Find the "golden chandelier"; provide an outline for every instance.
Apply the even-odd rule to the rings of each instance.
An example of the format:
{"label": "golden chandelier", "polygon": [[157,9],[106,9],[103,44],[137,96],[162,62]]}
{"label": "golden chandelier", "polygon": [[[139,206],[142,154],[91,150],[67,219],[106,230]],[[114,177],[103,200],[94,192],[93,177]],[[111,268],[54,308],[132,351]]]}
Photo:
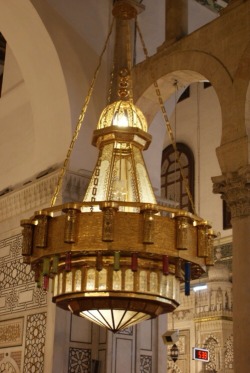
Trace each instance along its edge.
{"label": "golden chandelier", "polygon": [[[189,291],[190,281],[199,277],[204,271],[204,266],[213,264],[213,239],[215,235],[208,223],[201,218],[187,211],[164,207],[157,204],[141,152],[149,147],[151,137],[147,132],[147,122],[141,111],[133,104],[130,92],[130,70],[128,65],[119,69],[117,79],[119,99],[111,103],[103,110],[93,137],[93,145],[99,148],[99,156],[83,201],[54,206],[36,212],[30,219],[22,220],[23,234],[23,244],[22,253],[26,262],[30,262],[35,274],[35,281],[47,290],[50,278],[53,283],[53,301],[57,306],[88,319],[115,332],[140,322],[175,310],[180,301],[180,283],[185,282],[187,295]],[[129,0],[119,0],[114,3],[113,15],[124,23],[136,17],[137,9],[136,2]]]}

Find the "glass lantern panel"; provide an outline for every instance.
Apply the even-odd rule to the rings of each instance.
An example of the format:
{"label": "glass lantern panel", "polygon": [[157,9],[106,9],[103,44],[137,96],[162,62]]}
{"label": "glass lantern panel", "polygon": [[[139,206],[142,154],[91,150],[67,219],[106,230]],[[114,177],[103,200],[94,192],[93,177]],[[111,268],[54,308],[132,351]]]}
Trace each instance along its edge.
{"label": "glass lantern panel", "polygon": [[66,272],[66,281],[65,292],[72,292],[72,272],[68,272],[67,274]]}
{"label": "glass lantern panel", "polygon": [[81,284],[82,278],[82,274],[81,270],[76,270],[75,275],[74,290],[77,291],[81,291]]}
{"label": "glass lantern panel", "polygon": [[93,269],[88,269],[87,274],[87,280],[86,289],[89,290],[95,290],[95,272],[97,272]]}

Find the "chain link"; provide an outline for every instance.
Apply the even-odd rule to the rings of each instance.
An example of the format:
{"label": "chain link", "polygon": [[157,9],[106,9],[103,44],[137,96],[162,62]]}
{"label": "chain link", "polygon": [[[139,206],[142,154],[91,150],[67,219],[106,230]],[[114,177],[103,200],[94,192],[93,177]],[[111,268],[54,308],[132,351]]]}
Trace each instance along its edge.
{"label": "chain link", "polygon": [[[165,122],[169,137],[173,147],[175,154],[176,160],[180,168],[180,172],[182,177],[185,189],[187,194],[194,214],[196,215],[194,202],[189,188],[188,181],[185,175],[184,174],[183,168],[180,159],[180,155],[178,151],[176,143],[170,122],[166,111],[162,97],[157,80],[155,78],[152,68],[151,63],[149,63],[149,67],[155,90],[163,117],[163,118]],[[138,32],[146,60],[150,61],[149,60],[149,57],[147,49],[140,29],[138,23],[137,18],[136,21],[136,28]]]}
{"label": "chain link", "polygon": [[51,200],[51,208],[55,205],[57,198],[62,186],[63,178],[66,172],[71,154],[75,143],[78,137],[79,132],[84,119],[89,102],[92,95],[92,94],[101,65],[103,56],[107,48],[108,43],[111,35],[112,33],[114,22],[114,18],[113,18],[107,37],[102,51],[99,57],[98,64],[96,69],[92,80],[86,97],[80,114],[78,120],[67,154],[62,167],[58,180],[57,186],[56,186],[54,194]]}

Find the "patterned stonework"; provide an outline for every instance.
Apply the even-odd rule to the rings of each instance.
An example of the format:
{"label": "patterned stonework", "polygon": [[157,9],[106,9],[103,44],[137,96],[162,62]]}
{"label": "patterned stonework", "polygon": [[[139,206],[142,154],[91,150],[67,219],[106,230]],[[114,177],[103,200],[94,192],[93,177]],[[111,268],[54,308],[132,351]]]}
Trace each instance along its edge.
{"label": "patterned stonework", "polygon": [[24,368],[23,373],[44,373],[44,350],[45,344],[46,322],[46,313],[40,313],[31,315],[27,316],[26,338],[24,358]]}
{"label": "patterned stonework", "polygon": [[170,373],[186,373],[184,372],[178,367],[176,363],[175,363],[171,360],[168,361],[167,372]]}
{"label": "patterned stonework", "polygon": [[140,372],[143,373],[152,373],[152,356],[145,355],[141,355],[140,358]]}
{"label": "patterned stonework", "polygon": [[[29,181],[25,187],[19,185],[16,189],[10,190],[0,198],[0,222],[21,214],[22,214],[31,209],[35,210],[49,205],[58,181],[58,177],[60,173],[60,169],[56,170],[47,170],[41,175],[37,175],[37,177]],[[81,173],[76,173],[68,171],[65,176],[61,193],[59,193],[58,200],[57,202],[68,202],[73,200],[78,201],[82,200],[84,192],[89,181],[90,175],[88,171],[84,171]]]}
{"label": "patterned stonework", "polygon": [[14,352],[10,352],[12,353],[7,352],[0,354],[0,372],[7,373],[21,373],[21,351],[16,351]]}
{"label": "patterned stonework", "polygon": [[46,306],[46,293],[42,290],[37,288],[34,281],[34,276],[30,266],[23,263],[21,252],[21,245],[22,235],[19,234],[1,241],[0,242],[0,315],[18,312],[43,306]]}
{"label": "patterned stonework", "polygon": [[217,371],[221,369],[221,363],[219,359],[219,353],[220,347],[218,339],[215,335],[210,335],[206,340],[203,347],[209,350],[209,362],[207,363],[205,363],[205,371],[209,371],[209,372],[213,371]]}
{"label": "patterned stonework", "polygon": [[69,364],[68,373],[90,373],[91,369],[91,351],[90,349],[70,348],[69,351]]}
{"label": "patterned stonework", "polygon": [[23,323],[24,319],[23,318],[19,318],[19,319],[8,320],[0,322],[0,348],[7,347],[22,345],[23,327]]}
{"label": "patterned stonework", "polygon": [[235,174],[231,174],[227,177],[225,176],[221,176],[212,178],[213,182],[213,192],[216,193],[221,194],[223,199],[225,200],[230,209],[232,217],[250,216],[250,187],[249,189],[250,181],[250,166],[246,167],[241,169]]}
{"label": "patterned stonework", "polygon": [[231,335],[227,340],[225,346],[225,368],[229,369],[233,369],[233,363],[234,359],[233,350],[233,336]]}

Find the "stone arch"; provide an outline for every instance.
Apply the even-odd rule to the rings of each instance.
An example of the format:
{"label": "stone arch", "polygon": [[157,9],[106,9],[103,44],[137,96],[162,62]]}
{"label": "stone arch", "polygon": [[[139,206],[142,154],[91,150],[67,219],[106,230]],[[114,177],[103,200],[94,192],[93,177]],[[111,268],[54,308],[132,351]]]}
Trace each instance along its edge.
{"label": "stone arch", "polygon": [[[25,176],[25,168],[29,171],[29,175],[45,168],[53,164],[61,163],[65,156],[71,135],[71,111],[69,101],[67,88],[61,63],[52,40],[39,16],[31,2],[19,2],[12,0],[6,2],[2,1],[0,4],[0,18],[1,30],[17,62],[23,78],[27,92],[31,111],[33,129],[30,124],[30,131],[32,144],[32,154],[29,154],[26,165],[20,171]],[[65,126],[62,132],[62,122]],[[57,145],[60,138],[60,146]]]}
{"label": "stone arch", "polygon": [[[230,111],[232,91],[232,78],[223,64],[214,57],[204,52],[188,50],[174,52],[167,54],[167,50],[159,52],[150,58],[150,61],[146,61],[135,67],[134,74],[134,96],[135,100],[145,115],[149,124],[152,123],[157,114],[160,113],[160,109],[156,94],[152,76],[150,73],[150,66],[154,72],[154,75],[157,80],[162,96],[164,102],[172,96],[171,102],[176,89],[173,81],[178,80],[179,86],[185,87],[193,83],[209,80],[213,86],[217,97],[223,130],[223,133],[219,135],[222,144],[228,141],[230,133],[229,129],[232,122],[230,115]],[[149,132],[152,134],[153,140],[149,150],[145,155],[146,164],[151,166],[153,161],[158,166],[154,168],[154,174],[151,175],[151,179],[156,181],[154,186],[159,190],[159,181],[156,174],[159,167],[162,148],[159,147],[166,135],[166,130],[165,126],[154,121],[154,125],[149,127]],[[225,90],[229,93],[225,96]]]}
{"label": "stone arch", "polygon": [[[150,58],[150,61],[146,61],[135,68],[134,76],[135,96],[139,106],[146,115],[150,124],[160,106],[157,101],[152,77],[149,71],[150,69],[149,62],[158,82],[162,95],[164,101],[168,99],[174,92],[173,80],[178,80],[179,84],[185,86],[198,81],[206,79],[210,81],[214,88],[220,102],[222,117],[222,143],[229,141],[229,134],[228,128],[233,121],[228,110],[231,106],[233,96],[232,89],[233,80],[227,68],[216,58],[202,51],[188,50],[169,53],[160,52]],[[145,79],[140,79],[141,76],[145,76]],[[225,96],[225,90],[227,93]]]}

